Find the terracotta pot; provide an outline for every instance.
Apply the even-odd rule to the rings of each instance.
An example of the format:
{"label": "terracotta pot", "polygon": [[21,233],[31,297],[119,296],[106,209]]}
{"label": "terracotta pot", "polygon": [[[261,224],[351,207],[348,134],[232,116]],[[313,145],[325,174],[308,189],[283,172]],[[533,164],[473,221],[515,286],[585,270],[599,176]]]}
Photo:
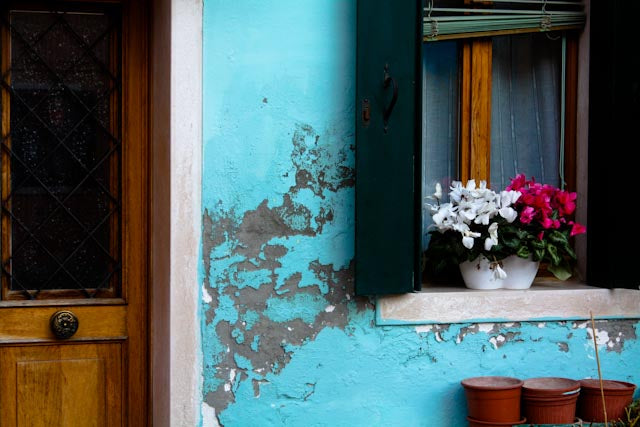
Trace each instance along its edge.
{"label": "terracotta pot", "polygon": [[524,418],[515,422],[502,422],[486,421],[476,420],[470,417],[466,417],[469,423],[469,427],[511,427],[517,425],[523,424],[526,422],[526,418]]}
{"label": "terracotta pot", "polygon": [[520,412],[521,389],[523,384],[522,380],[516,378],[497,376],[485,376],[483,377],[474,377],[465,379],[461,382],[464,388],[467,401],[468,416],[476,421],[488,421],[502,423],[510,423],[515,424],[521,419]]}
{"label": "terracotta pot", "polygon": [[[625,417],[625,413],[624,408],[632,402],[634,392],[636,387],[635,384],[621,381],[609,380],[603,380],[603,388],[608,421],[616,420]],[[597,379],[585,379],[580,381],[581,385],[581,390],[577,406],[577,416],[584,421],[593,422],[604,422],[604,414],[600,386],[600,381]]]}
{"label": "terracotta pot", "polygon": [[529,422],[533,424],[569,424],[574,421],[576,412],[576,405],[580,390],[580,382],[571,379],[554,377],[539,377],[525,380],[522,389],[522,412]]}

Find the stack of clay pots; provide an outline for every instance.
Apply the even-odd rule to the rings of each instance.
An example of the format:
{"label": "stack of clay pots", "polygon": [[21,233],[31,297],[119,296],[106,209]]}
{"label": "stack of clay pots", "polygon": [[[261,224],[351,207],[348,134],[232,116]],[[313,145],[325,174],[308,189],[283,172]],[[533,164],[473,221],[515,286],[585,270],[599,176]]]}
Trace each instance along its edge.
{"label": "stack of clay pots", "polygon": [[575,419],[577,401],[581,390],[579,381],[565,378],[551,377],[541,377],[528,379],[524,381],[522,393],[522,413],[530,424],[569,424],[573,423]]}
{"label": "stack of clay pots", "polygon": [[499,376],[471,377],[462,381],[467,401],[469,427],[508,427],[524,423],[525,419],[521,418],[521,394],[523,383],[521,379]]}

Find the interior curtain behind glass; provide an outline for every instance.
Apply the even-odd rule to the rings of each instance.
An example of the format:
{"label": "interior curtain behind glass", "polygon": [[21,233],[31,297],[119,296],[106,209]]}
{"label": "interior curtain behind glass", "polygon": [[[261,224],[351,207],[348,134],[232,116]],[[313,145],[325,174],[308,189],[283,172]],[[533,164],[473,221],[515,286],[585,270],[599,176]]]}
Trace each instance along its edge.
{"label": "interior curtain behind glass", "polygon": [[[426,198],[434,193],[435,184],[439,182],[442,186],[444,195],[447,194],[450,183],[458,174],[459,89],[458,66],[458,45],[456,41],[423,44],[423,82],[422,105],[423,110],[422,137],[422,147],[424,171],[422,175],[423,200],[429,202]],[[424,211],[422,216],[423,220],[423,246],[425,249],[428,243],[427,227],[431,222],[431,218],[428,212]]]}
{"label": "interior curtain behind glass", "polygon": [[550,39],[546,34],[527,34],[493,38],[492,93],[491,153],[491,188],[503,189],[516,174],[521,173],[535,177],[536,181],[559,186],[561,59],[562,52],[561,38]]}

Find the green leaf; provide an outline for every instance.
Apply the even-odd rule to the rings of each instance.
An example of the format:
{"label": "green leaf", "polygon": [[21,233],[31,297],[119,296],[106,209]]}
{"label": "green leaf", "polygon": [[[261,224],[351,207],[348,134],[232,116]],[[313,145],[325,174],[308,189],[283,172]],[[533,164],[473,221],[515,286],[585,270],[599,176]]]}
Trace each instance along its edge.
{"label": "green leaf", "polygon": [[574,260],[577,260],[577,256],[571,246],[567,244],[567,246],[562,249],[567,253],[568,256]]}
{"label": "green leaf", "polygon": [[568,263],[563,260],[562,264],[556,265],[548,265],[548,269],[554,276],[560,280],[567,280],[572,276],[572,272],[570,267]]}
{"label": "green leaf", "polygon": [[530,254],[529,248],[525,246],[520,246],[522,247],[519,247],[516,253],[516,255],[522,258],[528,258]]}
{"label": "green leaf", "polygon": [[503,240],[504,245],[510,248],[514,248],[514,249],[519,247],[521,243],[521,239],[518,238],[514,236],[504,236],[502,240]]}
{"label": "green leaf", "polygon": [[556,230],[554,230],[549,233],[548,232],[547,238],[553,243],[557,245],[563,246],[568,244],[568,237],[563,233]]}
{"label": "green leaf", "polygon": [[537,250],[539,249],[544,250],[545,245],[543,241],[536,239],[532,239],[530,242],[530,244],[532,248]]}
{"label": "green leaf", "polygon": [[552,244],[548,244],[546,248],[549,255],[551,259],[551,263],[556,266],[560,264],[562,262],[562,258],[558,255],[558,251],[557,247]]}
{"label": "green leaf", "polygon": [[541,261],[543,258],[545,254],[545,252],[544,248],[540,249],[536,249],[533,253],[533,260],[536,261]]}

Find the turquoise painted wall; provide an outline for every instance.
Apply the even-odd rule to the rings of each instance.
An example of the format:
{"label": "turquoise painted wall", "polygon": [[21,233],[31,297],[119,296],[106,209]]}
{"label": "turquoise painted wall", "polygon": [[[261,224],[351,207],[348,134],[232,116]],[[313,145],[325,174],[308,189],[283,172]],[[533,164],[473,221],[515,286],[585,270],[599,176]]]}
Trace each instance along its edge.
{"label": "turquoise painted wall", "polygon": [[[596,375],[595,355],[586,322],[565,322],[412,326],[375,326],[375,300],[353,297],[354,203],[355,0],[281,0],[268,2],[255,0],[206,0],[204,6],[204,133],[202,305],[203,372],[202,425],[247,426],[465,426],[465,397],[459,382],[466,377],[482,375],[587,377]],[[640,323],[636,320],[599,321],[601,362],[608,377],[640,383]]]}

